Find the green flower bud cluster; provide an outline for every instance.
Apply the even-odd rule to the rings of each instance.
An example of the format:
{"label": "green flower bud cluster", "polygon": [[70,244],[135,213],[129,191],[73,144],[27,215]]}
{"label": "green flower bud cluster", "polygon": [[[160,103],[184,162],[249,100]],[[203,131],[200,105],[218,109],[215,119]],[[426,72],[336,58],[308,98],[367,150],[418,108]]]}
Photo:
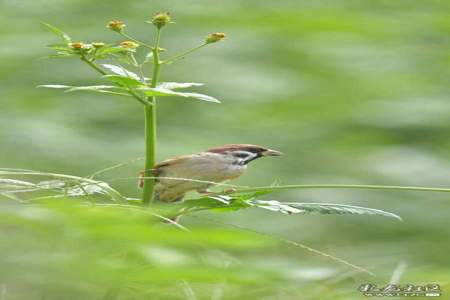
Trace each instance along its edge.
{"label": "green flower bud cluster", "polygon": [[211,43],[215,43],[220,41],[226,37],[226,34],[221,32],[216,32],[218,33],[213,33],[207,36],[205,40],[205,43],[209,44]]}
{"label": "green flower bud cluster", "polygon": [[161,28],[171,22],[171,17],[170,19],[169,13],[165,12],[161,12],[154,15],[151,22],[152,22],[153,26],[154,24],[157,28]]}

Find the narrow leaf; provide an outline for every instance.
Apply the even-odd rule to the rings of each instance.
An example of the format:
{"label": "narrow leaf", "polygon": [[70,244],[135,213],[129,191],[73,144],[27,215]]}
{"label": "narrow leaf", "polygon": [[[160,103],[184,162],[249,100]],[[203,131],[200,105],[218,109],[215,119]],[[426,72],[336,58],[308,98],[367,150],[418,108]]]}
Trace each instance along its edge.
{"label": "narrow leaf", "polygon": [[153,60],[153,51],[149,51],[146,55],[144,61],[144,63],[152,62]]}
{"label": "narrow leaf", "polygon": [[35,184],[21,180],[11,179],[0,178],[0,191],[2,191],[2,189],[11,188],[16,188],[31,187],[35,187]]}
{"label": "narrow leaf", "polygon": [[52,85],[39,85],[36,87],[41,88],[46,88],[63,89],[72,88],[72,86],[63,85],[59,85],[56,84]]}
{"label": "narrow leaf", "polygon": [[220,101],[210,96],[205,95],[197,93],[190,93],[176,92],[172,90],[163,88],[161,87],[153,88],[149,88],[147,87],[142,89],[147,96],[179,96],[187,98],[193,98],[205,101],[217,103],[220,103]]}
{"label": "narrow leaf", "polygon": [[88,86],[72,87],[66,91],[64,92],[70,92],[82,90],[93,91],[108,89],[114,89],[114,88],[118,89],[120,88],[116,86],[104,85],[98,85],[96,86]]}
{"label": "narrow leaf", "polygon": [[139,88],[148,96],[181,96],[180,93],[168,89],[158,88],[153,88],[146,87],[142,88]]}
{"label": "narrow leaf", "polygon": [[118,75],[125,77],[129,77],[139,81],[139,76],[136,74],[132,72],[127,70],[124,68],[120,66],[113,65],[107,64],[103,64],[103,68],[104,67],[108,69],[112,72]]}
{"label": "narrow leaf", "polygon": [[[112,94],[125,96],[129,96],[131,95],[127,94],[125,89],[116,86],[112,86],[100,85],[98,86],[87,86],[77,87],[73,87],[65,91],[65,92],[84,91],[90,91],[95,92]],[[118,91],[120,92],[107,90],[108,89],[113,89],[120,90]]]}
{"label": "narrow leaf", "polygon": [[356,206],[340,204],[312,203],[290,203],[280,202],[273,200],[252,200],[251,203],[258,207],[274,211],[278,211],[283,213],[294,214],[308,214],[312,213],[327,214],[346,214],[369,215],[377,215],[387,217],[396,218],[394,219],[403,220],[396,214],[377,209]]}
{"label": "narrow leaf", "polygon": [[121,86],[132,87],[136,87],[143,86],[143,83],[140,81],[133,78],[121,76],[119,75],[105,75],[104,77],[111,81],[112,82],[117,84]]}
{"label": "narrow leaf", "polygon": [[55,44],[53,45],[49,45],[48,48],[55,50],[59,52],[62,52],[72,54],[74,52],[73,49],[70,48],[63,44]]}
{"label": "narrow leaf", "polygon": [[69,189],[67,195],[70,196],[81,196],[97,194],[107,194],[107,192],[103,189],[105,188],[109,188],[108,184],[104,182],[100,182],[93,184],[94,183],[82,182],[76,186]]}
{"label": "narrow leaf", "polygon": [[211,96],[206,95],[198,93],[180,93],[184,95],[184,97],[193,98],[204,101],[216,103],[221,103],[219,100]]}
{"label": "narrow leaf", "polygon": [[168,82],[161,82],[163,83],[158,84],[157,88],[158,87],[166,89],[173,89],[182,88],[186,88],[194,86],[201,86],[204,84],[202,83],[186,83]]}
{"label": "narrow leaf", "polygon": [[121,47],[114,47],[107,45],[99,49],[97,49],[96,53],[96,57],[101,58],[109,54],[118,53],[120,53],[124,51],[125,50]]}
{"label": "narrow leaf", "polygon": [[188,212],[192,212],[204,210],[213,210],[223,212],[234,211],[251,207],[254,206],[248,202],[255,197],[253,194],[243,194],[238,196],[218,195],[210,196],[194,199],[190,199],[185,201],[184,203],[180,204],[180,208],[175,208],[179,211],[180,209],[187,209]]}
{"label": "narrow leaf", "polygon": [[71,54],[63,52],[58,52],[58,53],[51,55],[49,55],[42,58],[66,58],[71,56],[74,54]]}
{"label": "narrow leaf", "polygon": [[306,212],[302,210],[286,204],[284,204],[274,200],[254,200],[252,203],[257,207],[277,212],[279,212],[287,214],[294,214],[302,213]]}
{"label": "narrow leaf", "polygon": [[50,24],[46,23],[42,23],[51,30],[54,34],[58,36],[63,40],[65,44],[67,44],[71,43],[71,38],[64,32]]}
{"label": "narrow leaf", "polygon": [[66,186],[66,182],[65,182],[61,180],[44,180],[46,181],[41,181],[37,183],[37,187],[38,186],[45,189],[58,189],[63,188]]}

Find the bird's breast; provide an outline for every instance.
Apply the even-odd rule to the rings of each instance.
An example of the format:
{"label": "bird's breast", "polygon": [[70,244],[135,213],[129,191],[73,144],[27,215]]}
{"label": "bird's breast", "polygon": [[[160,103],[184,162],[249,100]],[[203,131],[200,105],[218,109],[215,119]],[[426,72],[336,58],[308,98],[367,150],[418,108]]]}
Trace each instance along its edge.
{"label": "bird's breast", "polygon": [[239,177],[245,170],[247,166],[239,164],[234,164],[235,159],[233,157],[212,153],[204,154],[202,153],[170,165],[164,166],[158,176],[158,182],[155,188],[157,194],[159,194],[162,201],[172,201],[180,195],[192,190],[197,190],[206,189],[215,183],[218,183]]}
{"label": "bird's breast", "polygon": [[161,175],[161,177],[173,177],[190,179],[210,181],[218,182],[238,177],[245,171],[246,165],[233,164],[233,158],[227,156],[215,154],[207,154],[205,155],[197,155],[189,159],[169,167],[164,168],[164,171]]}

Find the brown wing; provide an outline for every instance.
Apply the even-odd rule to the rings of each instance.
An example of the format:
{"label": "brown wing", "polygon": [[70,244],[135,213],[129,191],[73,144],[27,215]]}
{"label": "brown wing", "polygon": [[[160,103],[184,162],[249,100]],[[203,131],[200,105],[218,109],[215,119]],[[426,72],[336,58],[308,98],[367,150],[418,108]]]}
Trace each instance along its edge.
{"label": "brown wing", "polygon": [[180,163],[184,162],[187,160],[191,159],[196,155],[187,155],[185,156],[181,156],[176,158],[170,159],[163,161],[156,165],[155,165],[153,169],[151,170],[153,175],[157,177],[158,176],[161,174],[164,167],[168,167],[173,166]]}

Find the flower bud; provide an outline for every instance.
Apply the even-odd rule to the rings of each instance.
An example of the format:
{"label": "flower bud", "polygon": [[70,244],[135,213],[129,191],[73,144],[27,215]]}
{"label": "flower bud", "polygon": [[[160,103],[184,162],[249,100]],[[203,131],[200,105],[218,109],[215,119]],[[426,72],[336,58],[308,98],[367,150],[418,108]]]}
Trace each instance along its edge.
{"label": "flower bud", "polygon": [[76,43],[71,43],[70,42],[69,47],[75,50],[81,50],[86,48],[86,45],[84,43],[80,42],[74,42]]}
{"label": "flower bud", "polygon": [[[158,52],[166,52],[167,50],[168,49],[164,48],[159,47],[157,48]],[[154,47],[152,47],[153,52],[156,48]]]}
{"label": "flower bud", "polygon": [[215,33],[213,33],[207,36],[205,40],[205,43],[210,44],[210,43],[214,43],[218,42],[226,37],[225,33],[219,32]]}
{"label": "flower bud", "polygon": [[170,23],[171,19],[169,15],[169,13],[165,12],[159,12],[161,13],[157,13],[152,19],[152,24],[153,24],[158,28],[160,28]]}
{"label": "flower bud", "polygon": [[94,48],[99,49],[97,48],[101,48],[105,46],[105,43],[101,42],[92,42],[92,44],[91,44]]}
{"label": "flower bud", "polygon": [[117,32],[121,32],[124,28],[126,25],[121,21],[115,20],[109,21],[106,27],[112,30]]}
{"label": "flower bud", "polygon": [[132,41],[124,41],[120,43],[120,45],[122,48],[131,49],[135,49],[139,47],[139,44]]}

